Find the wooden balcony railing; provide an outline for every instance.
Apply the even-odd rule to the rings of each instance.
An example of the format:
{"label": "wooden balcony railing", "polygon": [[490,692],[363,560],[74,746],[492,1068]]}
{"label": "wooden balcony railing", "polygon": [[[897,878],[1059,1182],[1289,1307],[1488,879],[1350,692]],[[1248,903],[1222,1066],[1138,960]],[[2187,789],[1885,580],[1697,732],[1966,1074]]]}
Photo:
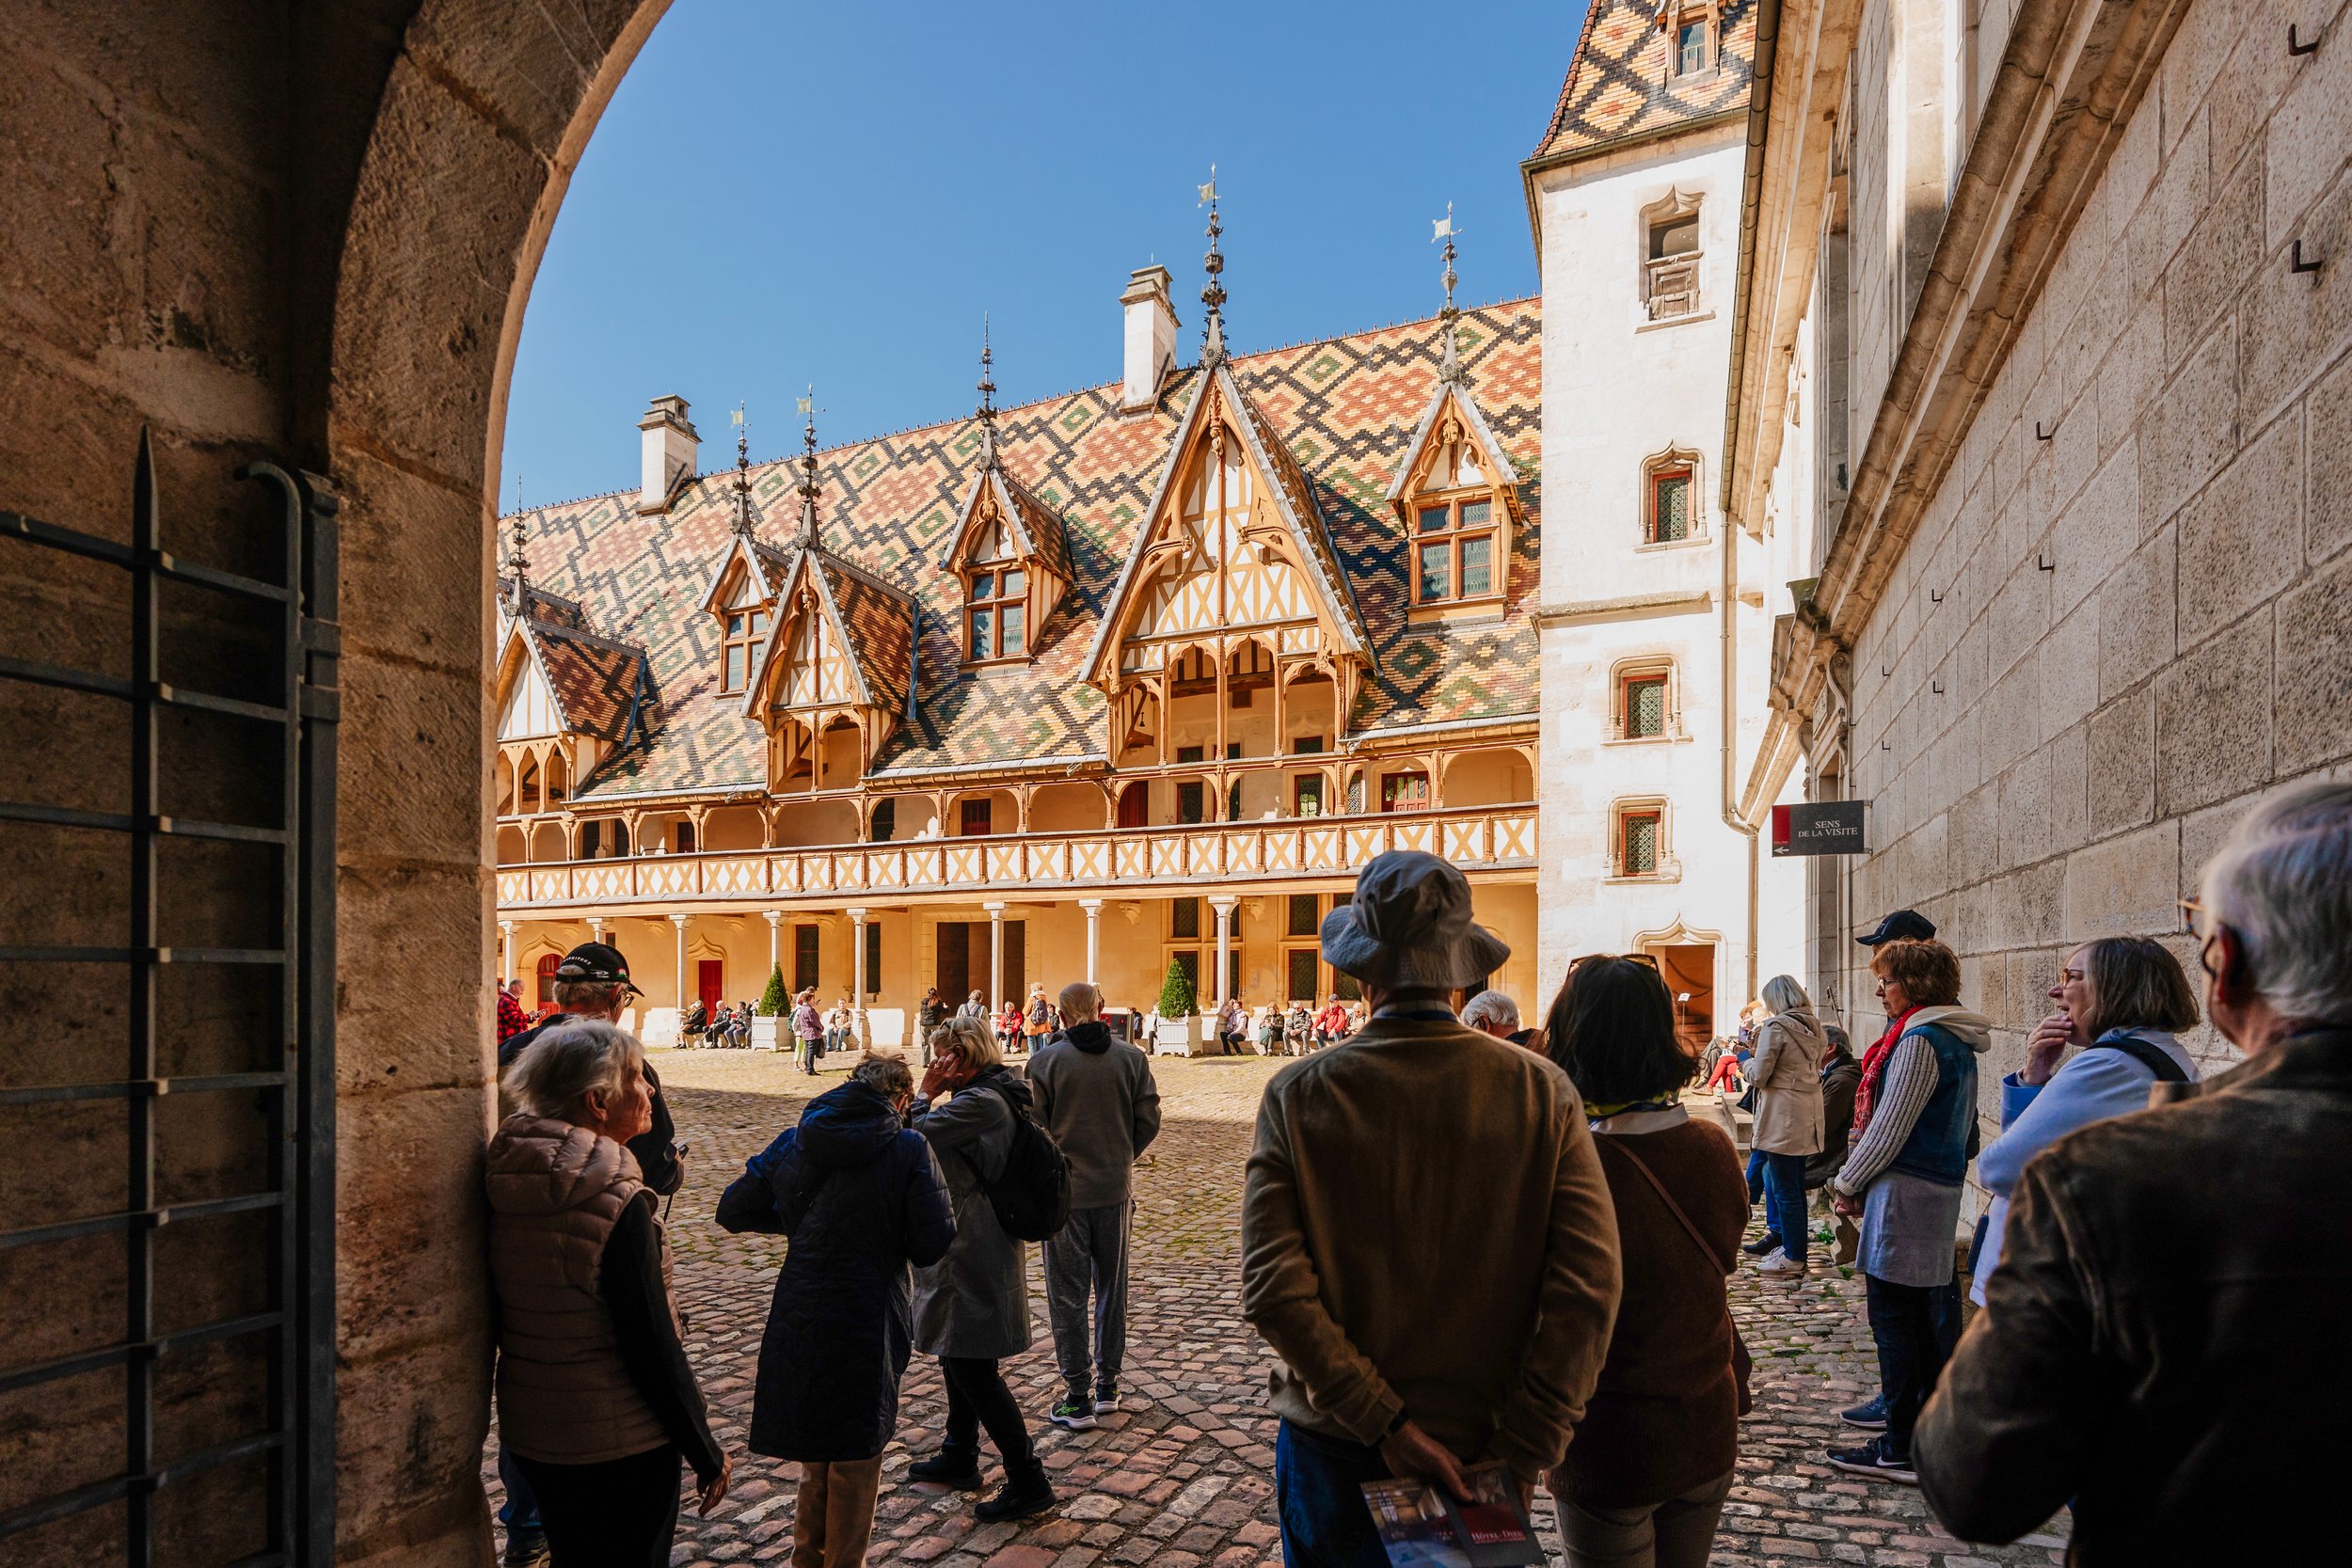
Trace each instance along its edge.
{"label": "wooden balcony railing", "polygon": [[1375,855],[1393,849],[1418,849],[1443,856],[1467,869],[1533,865],[1536,848],[1535,806],[1518,804],[1431,812],[1267,820],[1171,827],[644,856],[501,866],[496,874],[501,910],[551,906],[888,895],[902,892],[1125,889],[1169,881],[1351,876]]}

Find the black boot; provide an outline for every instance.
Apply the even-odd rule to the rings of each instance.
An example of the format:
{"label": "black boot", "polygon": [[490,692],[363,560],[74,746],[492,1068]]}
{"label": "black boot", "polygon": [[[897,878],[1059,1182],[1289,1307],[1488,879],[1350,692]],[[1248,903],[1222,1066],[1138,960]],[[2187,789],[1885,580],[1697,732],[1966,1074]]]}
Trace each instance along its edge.
{"label": "black boot", "polygon": [[1042,1465],[1033,1456],[1024,1463],[1008,1463],[1006,1483],[995,1496],[976,1505],[975,1517],[982,1523],[1028,1517],[1050,1510],[1057,1500]]}
{"label": "black boot", "polygon": [[982,1489],[984,1482],[978,1465],[977,1448],[942,1446],[930,1458],[916,1462],[910,1465],[907,1475],[911,1481],[943,1485],[954,1490],[976,1491]]}
{"label": "black boot", "polygon": [[1740,1250],[1747,1255],[1760,1258],[1782,1246],[1783,1240],[1776,1232],[1769,1231],[1756,1241],[1742,1243]]}

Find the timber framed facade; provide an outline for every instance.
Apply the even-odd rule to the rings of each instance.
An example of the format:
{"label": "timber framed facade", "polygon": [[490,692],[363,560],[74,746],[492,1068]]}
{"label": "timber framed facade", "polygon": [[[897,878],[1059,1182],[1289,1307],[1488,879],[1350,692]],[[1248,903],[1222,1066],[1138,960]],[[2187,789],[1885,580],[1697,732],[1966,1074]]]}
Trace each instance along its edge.
{"label": "timber framed facade", "polygon": [[[1170,962],[1191,971],[1202,1005],[1331,996],[1346,984],[1311,956],[1311,927],[1382,849],[1427,848],[1465,867],[1486,921],[1518,955],[1493,983],[1534,994],[1538,673],[1532,611],[1540,532],[1539,304],[1525,300],[1274,352],[1166,369],[1152,403],[1127,406],[1120,382],[999,412],[989,385],[974,417],[830,450],[689,479],[661,496],[607,495],[509,516],[516,545],[499,586],[496,873],[504,974],[532,979],[593,934],[622,946],[647,993],[641,1032],[663,1043],[686,1002],[756,998],[772,968],[852,1005],[875,1044],[901,1043],[925,989],[1004,999],[1092,976],[1114,1007],[1150,1008]],[[1419,512],[1483,519],[1485,546],[1448,540],[1454,602],[1434,607],[1420,590]]]}

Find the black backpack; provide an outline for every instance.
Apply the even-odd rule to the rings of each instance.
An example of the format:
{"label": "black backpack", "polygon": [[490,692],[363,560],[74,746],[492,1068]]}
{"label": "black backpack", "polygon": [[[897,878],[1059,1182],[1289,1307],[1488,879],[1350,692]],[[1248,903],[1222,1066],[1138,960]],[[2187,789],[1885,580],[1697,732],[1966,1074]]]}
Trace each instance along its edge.
{"label": "black backpack", "polygon": [[982,1173],[982,1187],[1002,1227],[1015,1240],[1041,1242],[1057,1235],[1067,1224],[1071,1206],[1071,1185],[1067,1160],[1050,1134],[1031,1118],[1023,1105],[996,1084],[975,1084],[997,1094],[1013,1117],[1012,1137],[1002,1170],[993,1181]]}

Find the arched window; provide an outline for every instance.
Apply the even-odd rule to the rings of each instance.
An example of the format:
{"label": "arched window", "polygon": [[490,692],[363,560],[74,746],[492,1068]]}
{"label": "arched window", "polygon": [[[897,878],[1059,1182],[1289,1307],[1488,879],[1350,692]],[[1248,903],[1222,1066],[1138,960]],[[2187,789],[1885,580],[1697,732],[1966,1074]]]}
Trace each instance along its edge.
{"label": "arched window", "polygon": [[1681,730],[1677,673],[1672,660],[1661,657],[1628,661],[1613,670],[1610,739],[1613,741],[1643,741],[1679,738]]}
{"label": "arched window", "polygon": [[541,956],[535,965],[536,993],[536,1006],[542,1009],[553,1006],[555,1003],[554,990],[557,971],[561,962],[561,955],[551,952]]}
{"label": "arched window", "polygon": [[1673,855],[1669,834],[1671,817],[1665,801],[1661,798],[1625,799],[1613,804],[1609,877],[1620,880],[1674,880],[1679,878],[1679,864]]}
{"label": "arched window", "polygon": [[1641,543],[1645,546],[1675,545],[1706,538],[1698,453],[1672,448],[1647,460],[1643,467],[1641,493]]}

